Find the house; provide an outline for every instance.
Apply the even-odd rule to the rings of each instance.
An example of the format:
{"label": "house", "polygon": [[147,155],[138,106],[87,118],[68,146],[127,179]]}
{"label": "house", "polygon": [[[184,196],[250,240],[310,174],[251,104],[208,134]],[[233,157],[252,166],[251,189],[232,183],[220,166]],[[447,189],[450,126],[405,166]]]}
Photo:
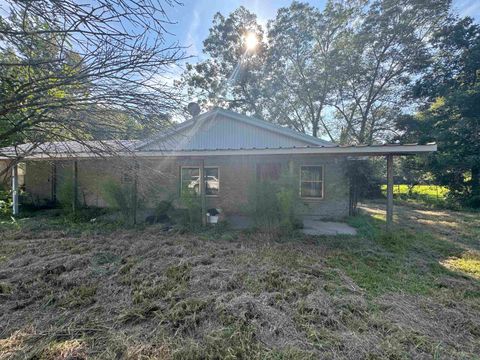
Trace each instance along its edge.
{"label": "house", "polygon": [[[254,118],[222,109],[215,109],[199,115],[174,127],[166,132],[143,141],[93,142],[82,144],[67,142],[45,144],[30,152],[23,160],[25,166],[21,171],[25,190],[31,200],[39,204],[56,200],[65,184],[73,184],[81,202],[89,206],[107,206],[102,196],[101,184],[110,179],[122,182],[134,182],[140,197],[145,199],[147,208],[159,199],[181,193],[187,189],[201,194],[207,208],[221,208],[225,214],[242,213],[249,187],[255,181],[278,179],[284,170],[298,177],[298,194],[307,205],[305,214],[326,218],[343,218],[349,214],[350,186],[346,173],[346,167],[349,160],[357,157],[374,156],[386,156],[388,160],[389,196],[393,187],[392,172],[392,156],[430,152],[436,150],[436,144],[418,145],[400,145],[342,146]],[[29,145],[24,145],[23,149],[2,149],[0,162],[6,164],[16,151],[27,151]],[[14,189],[18,188],[19,170],[14,166]]]}

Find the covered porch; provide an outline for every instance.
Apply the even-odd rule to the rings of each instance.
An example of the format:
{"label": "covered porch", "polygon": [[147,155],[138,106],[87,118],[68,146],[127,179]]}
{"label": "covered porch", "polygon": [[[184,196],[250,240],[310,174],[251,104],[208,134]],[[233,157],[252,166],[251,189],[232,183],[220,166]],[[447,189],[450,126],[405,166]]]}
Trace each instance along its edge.
{"label": "covered porch", "polygon": [[[123,158],[133,163],[139,160],[188,158],[191,164],[199,165],[200,178],[205,178],[206,164],[213,159],[245,157],[265,158],[272,157],[285,159],[299,157],[313,162],[317,159],[328,157],[343,159],[350,159],[370,157],[386,157],[387,163],[387,198],[386,205],[387,210],[386,225],[389,231],[392,227],[394,210],[393,205],[393,169],[394,157],[426,153],[436,151],[436,144],[428,144],[424,145],[412,144],[401,145],[393,144],[386,145],[356,146],[314,146],[283,148],[241,149],[174,151],[136,151],[120,153],[113,155],[105,155],[105,159]],[[74,191],[78,191],[78,163],[84,160],[101,158],[98,154],[93,154],[86,151],[48,154],[44,152],[30,155],[25,159],[29,161],[46,160],[55,161],[70,160],[72,168],[72,184]],[[13,200],[13,213],[16,217],[19,213],[19,179],[18,164],[13,163],[11,167],[11,176]],[[199,194],[202,199],[202,214],[206,214],[207,210],[206,193],[201,190]],[[73,212],[79,205],[74,201],[71,205]],[[201,216],[206,224],[206,216]]]}

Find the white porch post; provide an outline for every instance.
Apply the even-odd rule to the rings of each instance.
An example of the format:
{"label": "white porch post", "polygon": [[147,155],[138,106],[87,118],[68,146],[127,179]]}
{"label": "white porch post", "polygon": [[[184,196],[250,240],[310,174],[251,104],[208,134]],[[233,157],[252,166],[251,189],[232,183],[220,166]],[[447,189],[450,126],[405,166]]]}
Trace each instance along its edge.
{"label": "white porch post", "polygon": [[19,195],[18,174],[18,164],[15,164],[12,169],[12,201],[13,199],[12,209],[13,215],[16,216],[19,214]]}
{"label": "white porch post", "polygon": [[387,204],[386,219],[386,223],[387,231],[390,231],[392,229],[393,221],[393,188],[394,184],[393,177],[393,155],[387,155]]}

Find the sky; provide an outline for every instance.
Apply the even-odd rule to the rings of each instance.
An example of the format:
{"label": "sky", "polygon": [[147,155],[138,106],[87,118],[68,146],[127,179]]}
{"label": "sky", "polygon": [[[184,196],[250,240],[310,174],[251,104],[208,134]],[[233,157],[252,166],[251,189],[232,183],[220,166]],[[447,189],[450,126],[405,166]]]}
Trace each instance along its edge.
{"label": "sky", "polygon": [[[267,21],[273,18],[279,8],[288,6],[293,0],[184,0],[180,0],[184,5],[176,5],[171,8],[166,7],[167,12],[172,21],[177,22],[168,27],[170,32],[174,35],[170,38],[177,40],[181,45],[188,46],[187,54],[194,57],[189,62],[201,59],[202,45],[203,40],[208,36],[208,31],[212,23],[214,14],[217,12],[227,15],[242,5],[256,14],[260,23],[266,25]],[[470,16],[480,23],[480,0],[453,0],[453,6],[456,12],[463,16]],[[307,1],[320,9],[324,7],[326,0]]]}

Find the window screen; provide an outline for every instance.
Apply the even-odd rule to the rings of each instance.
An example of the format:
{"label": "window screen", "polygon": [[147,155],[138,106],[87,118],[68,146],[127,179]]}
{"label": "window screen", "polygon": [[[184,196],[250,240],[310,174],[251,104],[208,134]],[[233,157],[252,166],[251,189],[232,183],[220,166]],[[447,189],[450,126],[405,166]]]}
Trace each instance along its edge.
{"label": "window screen", "polygon": [[301,166],[300,183],[300,193],[301,197],[310,198],[323,198],[323,166]]}

